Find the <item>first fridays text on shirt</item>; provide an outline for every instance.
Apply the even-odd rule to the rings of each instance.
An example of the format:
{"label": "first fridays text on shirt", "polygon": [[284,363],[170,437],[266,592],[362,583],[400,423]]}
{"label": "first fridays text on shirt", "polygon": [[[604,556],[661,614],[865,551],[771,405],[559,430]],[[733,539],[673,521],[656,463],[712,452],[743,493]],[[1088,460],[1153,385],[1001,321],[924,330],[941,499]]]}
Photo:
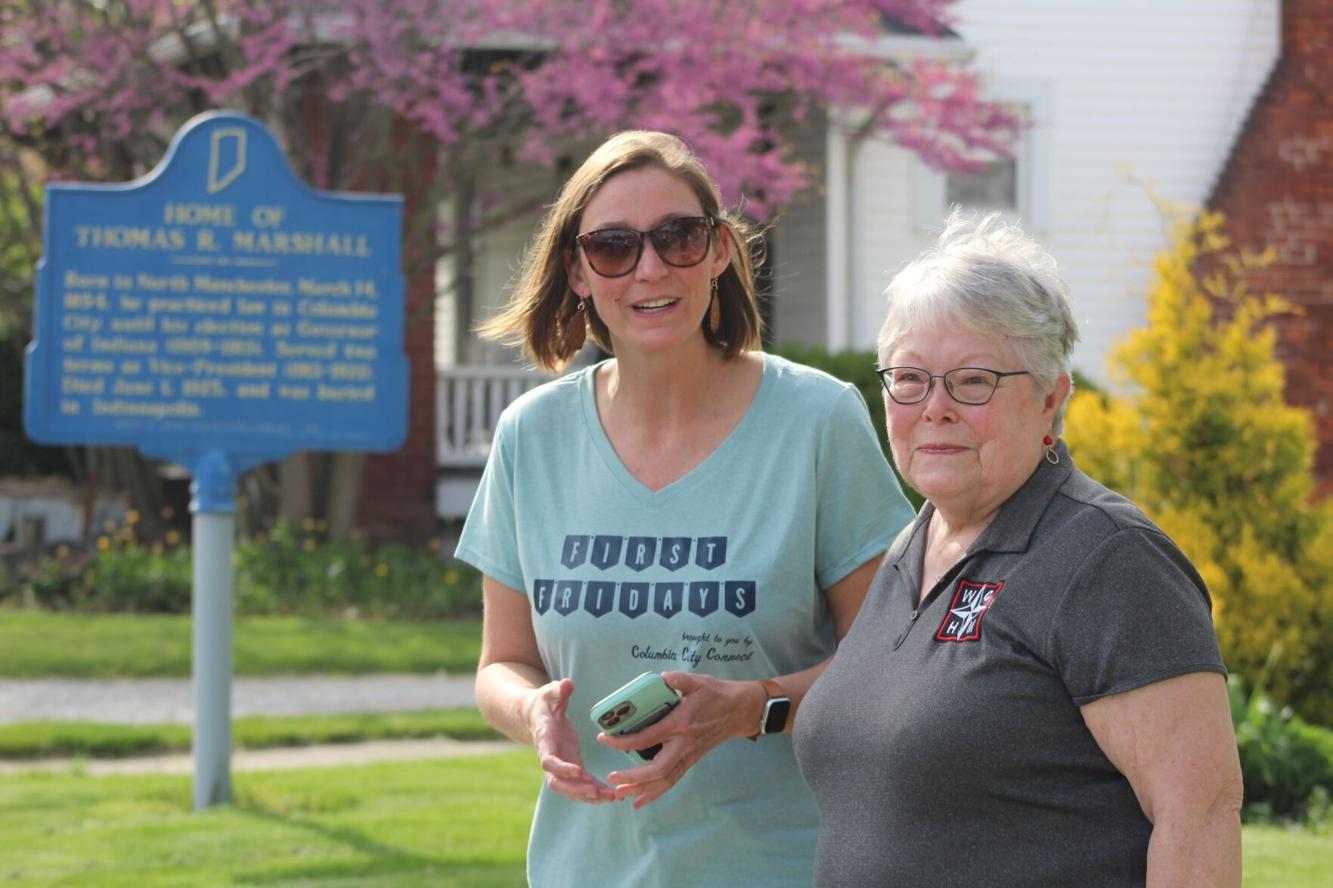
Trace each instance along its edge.
{"label": "first fridays text on shirt", "polygon": [[[580,610],[597,619],[615,611],[633,620],[651,613],[658,618],[670,619],[686,611],[703,618],[721,609],[737,617],[745,617],[755,611],[757,590],[755,581],[722,578],[713,573],[726,564],[728,537],[656,537],[595,534],[570,534],[564,538],[560,562],[567,569],[591,568],[598,573],[624,568],[640,573],[656,565],[674,574],[688,567],[706,572],[703,579],[695,579],[693,574],[655,582],[597,577],[591,579],[545,578],[533,580],[532,603],[536,613],[568,616]],[[631,655],[641,659],[685,660],[697,666],[700,658],[731,661],[749,659],[750,653],[725,653],[713,648],[703,650],[684,648],[678,657],[674,651],[636,647]],[[697,643],[703,638],[691,637]]]}

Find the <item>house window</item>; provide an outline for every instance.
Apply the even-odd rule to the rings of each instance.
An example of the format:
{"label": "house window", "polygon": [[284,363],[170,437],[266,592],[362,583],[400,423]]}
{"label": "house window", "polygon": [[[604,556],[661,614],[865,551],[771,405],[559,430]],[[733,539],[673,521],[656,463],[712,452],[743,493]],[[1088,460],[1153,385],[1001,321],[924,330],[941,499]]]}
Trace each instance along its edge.
{"label": "house window", "polygon": [[991,96],[1009,104],[1032,123],[1022,134],[1012,158],[987,162],[980,171],[939,173],[918,159],[915,172],[913,218],[918,231],[925,232],[936,230],[953,205],[983,211],[998,211],[1014,217],[1032,234],[1048,230],[1050,222],[1049,192],[1051,115],[1048,89],[1038,85],[995,84]]}
{"label": "house window", "polygon": [[1016,158],[988,163],[983,169],[972,173],[957,172],[945,174],[945,201],[947,206],[957,205],[984,210],[994,210],[1016,214],[1020,214],[1018,183],[1018,163]]}

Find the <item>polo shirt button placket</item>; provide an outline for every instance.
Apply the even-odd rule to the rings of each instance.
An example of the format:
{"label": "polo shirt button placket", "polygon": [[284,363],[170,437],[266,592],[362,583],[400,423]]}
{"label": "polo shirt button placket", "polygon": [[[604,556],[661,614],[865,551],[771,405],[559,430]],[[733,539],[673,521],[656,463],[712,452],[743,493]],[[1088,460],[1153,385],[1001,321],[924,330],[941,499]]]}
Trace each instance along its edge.
{"label": "polo shirt button placket", "polygon": [[901,646],[921,613],[920,609],[915,609],[910,613],[909,623],[899,635],[895,638],[893,647],[896,649]]}

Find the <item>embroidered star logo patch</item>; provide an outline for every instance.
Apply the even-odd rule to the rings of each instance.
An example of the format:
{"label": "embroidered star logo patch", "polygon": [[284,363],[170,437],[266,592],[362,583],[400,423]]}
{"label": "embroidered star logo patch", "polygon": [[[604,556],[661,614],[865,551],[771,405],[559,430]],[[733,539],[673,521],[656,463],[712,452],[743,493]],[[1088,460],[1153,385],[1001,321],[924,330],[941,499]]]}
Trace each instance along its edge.
{"label": "embroidered star logo patch", "polygon": [[977,641],[980,637],[982,619],[1003,586],[1004,582],[979,583],[961,579],[957,587],[948,611],[935,636],[936,641],[959,642]]}

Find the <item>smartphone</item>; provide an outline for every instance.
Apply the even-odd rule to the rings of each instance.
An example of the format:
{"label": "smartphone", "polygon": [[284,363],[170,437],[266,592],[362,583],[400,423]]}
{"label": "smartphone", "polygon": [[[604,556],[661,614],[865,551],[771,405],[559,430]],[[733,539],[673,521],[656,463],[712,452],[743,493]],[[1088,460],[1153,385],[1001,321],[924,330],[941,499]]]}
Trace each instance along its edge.
{"label": "smartphone", "polygon": [[[679,695],[667,685],[658,673],[644,672],[592,706],[590,715],[593,722],[604,732],[611,735],[626,735],[641,731],[665,717],[679,702]],[[639,763],[647,763],[661,750],[661,743],[643,749],[626,751],[630,758]]]}

